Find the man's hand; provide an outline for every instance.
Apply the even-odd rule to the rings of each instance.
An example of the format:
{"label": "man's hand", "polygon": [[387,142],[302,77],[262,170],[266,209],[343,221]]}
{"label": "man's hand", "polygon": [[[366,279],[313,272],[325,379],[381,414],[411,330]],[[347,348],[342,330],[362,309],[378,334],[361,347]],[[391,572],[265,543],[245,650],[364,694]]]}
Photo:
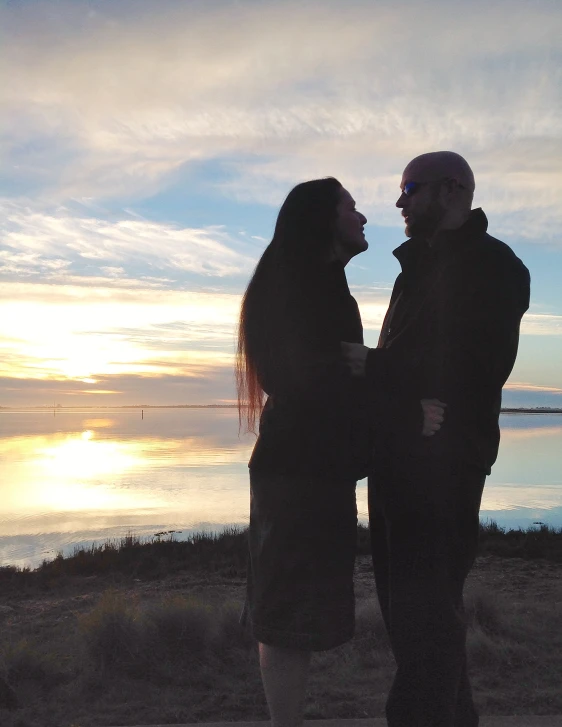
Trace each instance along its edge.
{"label": "man's hand", "polygon": [[344,363],[353,377],[361,377],[365,376],[366,361],[369,348],[363,344],[355,343],[341,342],[341,346]]}
{"label": "man's hand", "polygon": [[432,436],[441,428],[441,424],[444,420],[444,409],[448,405],[436,399],[422,399],[421,404],[423,411],[424,418],[423,423],[422,435],[428,437]]}

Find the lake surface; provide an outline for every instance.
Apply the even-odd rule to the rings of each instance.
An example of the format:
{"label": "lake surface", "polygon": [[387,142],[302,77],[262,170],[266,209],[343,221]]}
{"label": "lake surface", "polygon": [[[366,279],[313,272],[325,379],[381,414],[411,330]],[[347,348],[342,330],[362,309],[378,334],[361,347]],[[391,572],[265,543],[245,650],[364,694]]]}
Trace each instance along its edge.
{"label": "lake surface", "polygon": [[[0,563],[35,566],[45,559],[52,559],[58,552],[71,553],[75,546],[121,537],[131,531],[144,537],[176,529],[178,539],[197,531],[218,531],[229,524],[247,525],[249,514],[247,462],[255,439],[250,435],[239,437],[236,409],[145,409],[143,419],[140,410],[105,409],[101,410],[25,411],[0,411]],[[502,440],[500,455],[485,488],[481,516],[483,520],[494,518],[500,525],[526,527],[537,521],[562,527],[562,414],[501,414]],[[366,479],[358,485],[358,505],[360,521],[367,522]]]}

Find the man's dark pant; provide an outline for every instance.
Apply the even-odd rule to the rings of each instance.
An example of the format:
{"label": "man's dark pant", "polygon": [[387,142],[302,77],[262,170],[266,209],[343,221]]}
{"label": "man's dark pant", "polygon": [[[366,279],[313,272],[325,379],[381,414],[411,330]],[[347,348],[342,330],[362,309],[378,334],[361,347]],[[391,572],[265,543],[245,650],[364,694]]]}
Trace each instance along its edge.
{"label": "man's dark pant", "polygon": [[477,553],[480,503],[486,475],[482,470],[461,463],[426,457],[405,456],[378,462],[369,480],[369,504],[373,562],[379,601],[397,664],[397,672],[388,698],[386,710],[389,727],[475,727],[479,722],[473,703],[466,662],[466,630],[463,608],[463,586]]}

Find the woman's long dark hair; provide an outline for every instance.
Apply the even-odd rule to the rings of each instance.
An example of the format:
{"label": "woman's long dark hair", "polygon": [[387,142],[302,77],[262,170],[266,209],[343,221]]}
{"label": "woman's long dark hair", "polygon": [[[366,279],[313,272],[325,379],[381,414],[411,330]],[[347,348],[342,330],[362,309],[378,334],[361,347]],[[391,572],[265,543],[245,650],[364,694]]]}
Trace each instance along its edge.
{"label": "woman's long dark hair", "polygon": [[247,431],[255,432],[264,401],[264,383],[279,360],[283,338],[287,333],[287,315],[292,303],[304,300],[315,272],[328,260],[334,237],[339,195],[342,185],[334,177],[303,182],[291,190],[281,208],[277,220],[273,237],[258,263],[243,298],[239,323],[236,365],[236,378],[240,426],[244,424]]}

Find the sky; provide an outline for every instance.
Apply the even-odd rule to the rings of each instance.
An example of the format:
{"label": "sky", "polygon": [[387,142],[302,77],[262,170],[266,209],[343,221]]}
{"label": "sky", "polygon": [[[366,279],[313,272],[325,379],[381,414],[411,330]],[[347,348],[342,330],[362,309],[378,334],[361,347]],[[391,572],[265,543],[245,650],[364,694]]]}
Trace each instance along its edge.
{"label": "sky", "polygon": [[367,343],[374,346],[399,266],[391,251],[406,239],[396,204],[402,170],[419,153],[448,149],[466,156],[476,175],[475,207],[481,206],[489,218],[489,232],[507,242],[532,272],[532,303],[523,320],[519,357],[503,395],[505,406],[562,406],[562,204],[562,4],[557,0],[428,0],[421,2],[374,0],[206,0],[0,1],[0,406],[99,406],[233,403],[235,396],[232,369],[240,298],[258,259],[271,237],[277,212],[290,188],[302,181],[332,174],[349,190],[368,219],[369,250],[346,267],[350,286],[361,307]]}

